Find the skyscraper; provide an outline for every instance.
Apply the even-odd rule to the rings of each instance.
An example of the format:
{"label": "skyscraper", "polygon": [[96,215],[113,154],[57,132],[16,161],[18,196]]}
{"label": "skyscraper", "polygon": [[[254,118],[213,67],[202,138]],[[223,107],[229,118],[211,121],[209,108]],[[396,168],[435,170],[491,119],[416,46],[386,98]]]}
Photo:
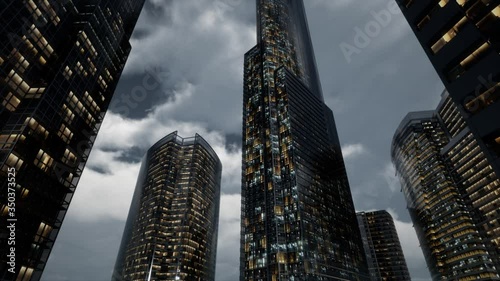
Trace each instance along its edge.
{"label": "skyscraper", "polygon": [[397,0],[407,20],[449,93],[451,98],[457,105],[471,131],[497,174],[500,174],[500,121],[500,105],[498,92],[500,87],[500,34],[500,7],[498,1],[482,0],[460,0],[452,1],[448,0],[432,1]]}
{"label": "skyscraper", "polygon": [[192,280],[215,281],[215,273],[222,165],[217,155],[207,142],[199,135],[189,138],[181,138],[174,132],[166,136],[151,147],[144,157],[142,163],[124,232],[112,279],[113,281],[140,280],[172,281],[179,280]]}
{"label": "skyscraper", "polygon": [[410,276],[402,249],[392,216],[386,211],[376,211],[372,212],[361,212],[357,213],[358,222],[361,233],[371,279],[373,281],[411,281]]}
{"label": "skyscraper", "polygon": [[[446,88],[448,93],[438,109],[450,134],[450,142],[445,149],[443,155],[452,167],[452,174],[472,213],[475,221],[491,242],[490,253],[496,252],[495,264],[500,266],[500,212],[496,212],[500,205],[500,183],[497,178],[500,173],[500,112],[499,92],[500,82],[500,32],[500,5],[499,1],[475,0],[451,0],[429,1],[397,0],[403,13]],[[447,112],[447,117],[443,116]]]}
{"label": "skyscraper", "polygon": [[7,222],[10,228],[1,227],[0,232],[0,280],[39,280],[64,218],[69,205],[131,48],[129,40],[145,0],[87,1],[49,1],[27,0],[23,1],[2,1],[0,10],[0,140],[0,211],[2,226]]}
{"label": "skyscraper", "polygon": [[302,0],[257,0],[257,45],[245,54],[243,112],[242,218],[241,237],[240,280],[367,280],[367,268],[355,212],[332,111],[324,103],[304,8]]}
{"label": "skyscraper", "polygon": [[497,269],[500,275],[500,223],[499,219],[500,193],[500,181],[497,174],[493,169],[490,160],[486,157],[485,148],[480,146],[480,142],[476,139],[460,113],[456,105],[445,90],[442,95],[442,99],[437,109],[438,115],[442,121],[443,126],[449,138],[449,142],[441,151],[455,184],[465,201],[474,221],[477,225]]}
{"label": "skyscraper", "polygon": [[[457,185],[457,175],[454,171],[466,172],[469,178],[474,172],[478,157],[470,158],[478,150],[469,151],[473,144],[462,138],[467,135],[468,131],[461,131],[459,121],[452,108],[448,97],[445,92],[439,111],[410,112],[401,123],[394,137],[392,147],[392,159],[398,173],[411,217],[433,280],[500,280],[496,267],[495,256],[489,240],[480,229],[466,191],[471,188],[480,188],[483,180],[478,176],[482,174],[474,174],[475,180],[467,182],[468,186]],[[451,136],[456,135],[458,131],[461,137],[452,141]],[[456,166],[452,161],[459,161],[462,166]],[[452,120],[452,126],[444,126]],[[449,155],[449,150],[455,155]]]}

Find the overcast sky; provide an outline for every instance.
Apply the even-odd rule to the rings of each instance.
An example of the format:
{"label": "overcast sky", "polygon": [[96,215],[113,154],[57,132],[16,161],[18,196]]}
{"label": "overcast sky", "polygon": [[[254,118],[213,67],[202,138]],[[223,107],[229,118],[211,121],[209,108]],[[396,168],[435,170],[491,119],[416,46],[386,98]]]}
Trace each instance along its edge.
{"label": "overcast sky", "polygon": [[[110,280],[136,180],[141,158],[148,147],[164,136],[176,130],[185,138],[200,133],[215,149],[223,163],[223,176],[216,281],[236,281],[239,275],[239,253],[242,99],[243,56],[255,43],[255,0],[148,0],[133,37],[133,48],[109,112],[105,119],[43,276],[43,281],[106,281]],[[393,215],[413,281],[430,280],[428,272],[390,159],[391,140],[399,123],[408,112],[436,108],[443,86],[400,12],[394,12],[392,0],[304,0],[326,102],[334,111],[357,211],[387,209]]]}

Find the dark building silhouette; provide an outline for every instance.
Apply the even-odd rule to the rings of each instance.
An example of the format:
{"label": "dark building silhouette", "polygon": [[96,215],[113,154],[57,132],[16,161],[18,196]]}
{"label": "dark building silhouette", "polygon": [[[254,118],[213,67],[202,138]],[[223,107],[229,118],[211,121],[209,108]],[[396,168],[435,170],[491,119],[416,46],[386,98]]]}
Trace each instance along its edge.
{"label": "dark building silhouette", "polygon": [[357,218],[361,233],[371,279],[373,281],[411,281],[411,279],[400,242],[392,216],[386,211],[375,211],[373,212],[357,212]]}
{"label": "dark building silhouette", "polygon": [[243,112],[242,220],[241,235],[240,280],[368,280],[368,273],[356,216],[332,111],[324,103],[304,8],[302,0],[257,0],[257,45],[245,54]]}
{"label": "dark building silhouette", "polygon": [[175,132],[166,136],[151,147],[143,159],[114,271],[112,281],[141,280],[172,281],[183,280],[215,281],[215,273],[222,165],[217,155],[205,140],[199,135],[189,138],[181,138]]}
{"label": "dark building silhouette", "polygon": [[[497,270],[496,256],[491,237],[487,236],[477,219],[476,212],[469,193],[496,185],[497,179],[491,178],[483,172],[477,173],[476,169],[491,170],[470,134],[470,132],[461,121],[457,110],[447,93],[444,93],[442,101],[436,111],[413,112],[408,114],[401,123],[394,137],[392,147],[392,159],[398,173],[409,211],[429,269],[433,280],[500,280]],[[477,206],[487,211],[491,208],[485,200],[475,198]]]}
{"label": "dark building silhouette", "polygon": [[[0,213],[2,222],[0,232],[0,279],[22,281],[39,280],[60,228],[95,139],[121,74],[131,48],[129,40],[145,0],[98,1],[68,0],[55,1],[27,0],[23,1],[2,1],[0,8],[0,187]],[[9,244],[10,231],[4,227],[6,223],[15,223],[15,245]],[[13,252],[11,247],[15,247],[15,268],[6,263],[11,260],[6,254]],[[15,200],[15,211],[8,208],[10,200]],[[15,197],[8,195],[8,187],[12,192]],[[17,222],[6,221],[15,218]]]}

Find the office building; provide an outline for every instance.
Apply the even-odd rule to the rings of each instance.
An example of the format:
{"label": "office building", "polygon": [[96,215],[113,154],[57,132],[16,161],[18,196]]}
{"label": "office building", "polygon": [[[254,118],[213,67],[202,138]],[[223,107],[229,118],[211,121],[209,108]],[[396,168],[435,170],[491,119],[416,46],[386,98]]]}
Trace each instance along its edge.
{"label": "office building", "polygon": [[469,128],[496,173],[500,174],[500,121],[500,104],[499,100],[500,74],[500,32],[500,5],[499,1],[483,0],[426,0],[422,1],[406,0],[397,0],[408,22],[449,93],[451,99],[457,106]]}
{"label": "office building", "polygon": [[[401,182],[402,188],[413,223],[425,258],[433,280],[499,280],[495,260],[490,241],[484,234],[477,222],[475,212],[471,205],[466,192],[467,188],[457,184],[457,171],[462,172],[467,171],[468,176],[473,172],[475,163],[471,158],[470,148],[459,151],[467,140],[465,131],[457,133],[464,129],[458,120],[450,121],[458,117],[449,98],[445,92],[438,111],[413,112],[408,114],[401,123],[394,137],[392,147],[392,159]],[[461,136],[458,143],[450,142],[454,136]],[[482,179],[476,179],[467,183],[473,185]],[[459,161],[463,166],[458,168],[454,162]]]}
{"label": "office building", "polygon": [[411,279],[400,242],[392,216],[386,211],[374,211],[372,212],[357,212],[357,218],[361,233],[370,275],[372,281],[411,281]]}
{"label": "office building", "polygon": [[480,146],[480,144],[474,136],[455,104],[451,99],[445,90],[442,100],[438,106],[437,111],[450,138],[448,145],[444,147],[441,153],[446,159],[452,175],[456,184],[467,203],[474,220],[483,236],[491,254],[496,266],[500,274],[500,223],[499,219],[500,193],[500,181],[490,162],[485,153],[486,148]]}
{"label": "office building", "polygon": [[[2,224],[9,219],[8,224],[15,224],[15,245],[7,243],[12,233],[5,227],[0,228],[0,279],[22,281],[39,280],[50,254],[102,121],[107,110],[131,48],[129,40],[145,0],[85,1],[47,1],[27,0],[23,1],[3,1],[0,10],[0,187],[0,213]],[[15,265],[7,264],[13,259],[2,253],[15,253]],[[15,211],[7,207],[15,200]],[[12,193],[8,195],[7,188],[12,188]]]}
{"label": "office building", "polygon": [[243,125],[242,210],[240,280],[269,280],[368,280],[368,273],[360,234],[332,111],[326,105],[323,98],[307,23],[303,0],[257,0],[257,45],[245,54],[244,72]]}
{"label": "office building", "polygon": [[175,132],[166,136],[151,147],[143,159],[124,232],[112,279],[113,281],[136,280],[152,280],[161,281],[192,280],[215,281],[215,273],[222,165],[217,155],[207,142],[199,135],[189,138],[182,138]]}
{"label": "office building", "polygon": [[408,22],[447,90],[448,102],[443,100],[438,111],[453,109],[452,119],[443,120],[453,136],[444,155],[452,163],[453,175],[471,210],[477,223],[490,241],[490,251],[495,257],[497,267],[500,267],[500,213],[496,211],[500,205],[500,194],[498,176],[500,172],[500,122],[500,105],[499,101],[500,71],[498,67],[500,63],[500,34],[500,3],[496,1],[474,0],[451,0],[429,1],[397,0]]}

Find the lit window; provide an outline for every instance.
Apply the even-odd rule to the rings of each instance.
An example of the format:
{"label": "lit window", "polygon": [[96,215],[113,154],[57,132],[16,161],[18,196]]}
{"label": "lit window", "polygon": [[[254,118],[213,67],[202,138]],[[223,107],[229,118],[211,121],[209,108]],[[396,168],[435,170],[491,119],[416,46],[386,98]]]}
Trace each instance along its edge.
{"label": "lit window", "polygon": [[42,65],[45,65],[47,61],[46,60],[43,56],[40,56],[39,61]]}
{"label": "lit window", "polygon": [[33,24],[30,29],[31,33],[31,37],[35,40],[42,51],[49,57],[54,51],[52,47],[45,38],[36,27],[34,24]]}
{"label": "lit window", "polygon": [[73,71],[67,66],[66,66],[63,74],[66,79],[69,80],[71,77],[73,73]]}
{"label": "lit window", "polygon": [[17,92],[21,97],[22,98],[29,91],[30,87],[23,79],[20,75],[19,75],[13,70],[11,70],[5,80],[13,90]]}
{"label": "lit window", "polygon": [[460,21],[442,36],[431,48],[434,54],[435,54],[440,50],[449,42],[454,38],[467,21],[467,17],[463,17]]}
{"label": "lit window", "polygon": [[52,166],[53,162],[53,158],[41,149],[40,149],[34,161],[34,164],[44,171],[47,172],[50,167]]}
{"label": "lit window", "polygon": [[14,67],[22,73],[24,73],[29,66],[30,65],[28,61],[26,60],[24,56],[23,56],[18,52],[16,52],[14,56],[15,57],[17,61]]}
{"label": "lit window", "polygon": [[448,72],[448,78],[451,82],[452,81],[459,78],[466,70],[470,68],[480,60],[483,54],[484,55],[489,49],[489,45],[488,43],[484,43],[478,48],[464,59],[457,65]]}
{"label": "lit window", "polygon": [[24,266],[22,266],[20,270],[17,278],[16,281],[27,281],[31,280],[31,277],[35,269]]}
{"label": "lit window", "polygon": [[[500,17],[500,6],[498,6],[492,10],[492,15],[493,13],[496,17]],[[0,62],[1,65],[1,61]],[[0,59],[1,60],[1,57]]]}
{"label": "lit window", "polygon": [[489,44],[487,43],[485,43],[482,45],[467,57],[462,61],[460,63],[464,68],[468,68],[469,67],[476,62],[477,62],[477,60],[480,56],[482,54],[489,49]]}
{"label": "lit window", "polygon": [[75,115],[64,103],[62,110],[62,114],[64,117],[64,121],[68,123],[69,125],[72,122],[75,116]]}
{"label": "lit window", "polygon": [[47,138],[49,133],[48,132],[44,127],[37,122],[34,118],[29,117],[27,118],[26,119],[24,125],[26,125],[30,128],[37,133],[41,135],[45,138]]}
{"label": "lit window", "polygon": [[70,129],[65,126],[67,125],[62,124],[58,132],[58,136],[66,143],[69,143],[71,140],[73,136],[73,134]]}
{"label": "lit window", "polygon": [[6,172],[9,167],[12,167],[16,169],[17,170],[19,170],[22,165],[24,161],[16,155],[14,153],[10,153],[5,163],[7,165],[4,165],[2,170]]}
{"label": "lit window", "polygon": [[30,89],[25,97],[26,98],[33,98],[35,99],[40,98],[43,93],[44,93],[46,88],[42,87],[43,88],[30,88]]}
{"label": "lit window", "polygon": [[20,103],[21,102],[20,99],[15,96],[10,92],[9,92],[2,102],[2,105],[5,106],[6,109],[12,112],[16,110]]}
{"label": "lit window", "polygon": [[500,99],[500,83],[497,83],[497,84],[487,90],[483,93],[478,96],[471,101],[466,103],[465,107],[469,112],[473,113],[477,113],[495,102]]}
{"label": "lit window", "polygon": [[21,198],[23,199],[27,197],[29,193],[29,190],[25,188],[22,188],[21,191]]}
{"label": "lit window", "polygon": [[37,233],[34,240],[35,243],[39,243],[43,242],[46,238],[48,238],[53,228],[47,224],[43,222],[41,222],[37,231]]}
{"label": "lit window", "polygon": [[63,162],[69,165],[73,165],[76,162],[77,158],[70,150],[66,149],[62,159]]}
{"label": "lit window", "polygon": [[[6,149],[12,147],[12,146],[17,140],[19,135],[15,134],[10,134],[12,135],[0,135],[0,148],[3,144],[3,148]],[[22,134],[19,139],[20,139],[22,142],[25,138]]]}

